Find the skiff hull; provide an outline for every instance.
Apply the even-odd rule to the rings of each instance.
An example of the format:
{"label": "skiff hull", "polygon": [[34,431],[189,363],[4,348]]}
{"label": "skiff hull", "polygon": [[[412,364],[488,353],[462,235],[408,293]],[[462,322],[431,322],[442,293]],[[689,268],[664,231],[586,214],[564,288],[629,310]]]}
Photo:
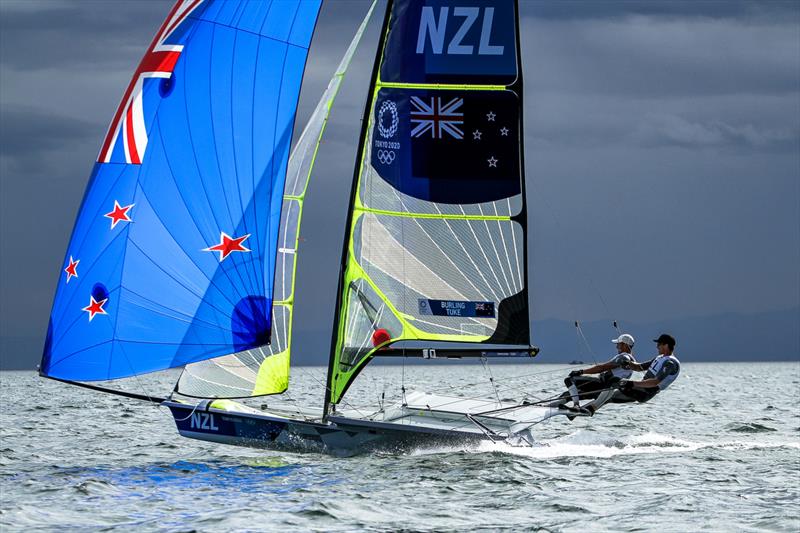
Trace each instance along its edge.
{"label": "skiff hull", "polygon": [[168,401],[163,404],[170,409],[180,435],[189,438],[217,443],[278,450],[319,452],[346,456],[378,450],[400,452],[422,446],[453,445],[475,443],[489,438],[481,433],[421,427],[365,420],[357,420],[340,417],[329,417],[328,422],[314,421],[262,414],[217,409],[208,405],[194,405]]}

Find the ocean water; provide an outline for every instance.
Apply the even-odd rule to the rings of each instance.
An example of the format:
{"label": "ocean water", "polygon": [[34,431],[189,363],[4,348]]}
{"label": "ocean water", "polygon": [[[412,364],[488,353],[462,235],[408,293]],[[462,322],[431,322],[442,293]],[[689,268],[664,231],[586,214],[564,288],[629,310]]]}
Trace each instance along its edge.
{"label": "ocean water", "polygon": [[[342,459],[315,453],[286,453],[211,444],[179,437],[167,409],[64,385],[24,372],[3,372],[0,417],[0,528],[3,532],[59,529],[199,531],[351,531],[355,530],[406,531],[796,531],[800,530],[800,364],[685,364],[677,382],[646,405],[608,405],[593,418],[580,418],[571,423],[559,416],[538,427],[538,446],[529,449],[489,443],[465,447],[417,449],[407,453],[374,453]],[[439,392],[492,391],[482,367],[446,364],[427,367],[369,367],[347,398],[365,402],[385,389],[391,397],[399,378],[422,389]],[[546,397],[560,391],[568,367],[551,365],[494,365],[490,368],[503,396]],[[324,368],[293,369],[291,401],[319,404]],[[141,386],[167,385],[174,376],[162,376]]]}

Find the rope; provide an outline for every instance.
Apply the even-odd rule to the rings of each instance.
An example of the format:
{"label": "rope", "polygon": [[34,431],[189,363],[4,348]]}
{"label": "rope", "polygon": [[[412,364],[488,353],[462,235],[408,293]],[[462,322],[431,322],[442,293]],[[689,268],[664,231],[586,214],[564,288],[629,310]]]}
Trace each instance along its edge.
{"label": "rope", "polygon": [[175,418],[176,423],[177,422],[184,421],[189,419],[194,414],[201,402],[196,403],[187,417],[179,419]]}

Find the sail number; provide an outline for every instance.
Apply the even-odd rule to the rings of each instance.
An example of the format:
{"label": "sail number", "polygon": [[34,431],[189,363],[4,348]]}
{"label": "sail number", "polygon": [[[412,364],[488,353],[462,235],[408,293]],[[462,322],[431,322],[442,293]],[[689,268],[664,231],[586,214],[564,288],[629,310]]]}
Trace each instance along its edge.
{"label": "sail number", "polygon": [[216,424],[215,425],[214,415],[209,413],[192,413],[191,418],[191,429],[202,429],[216,431],[220,430]]}
{"label": "sail number", "polygon": [[[462,55],[474,55],[476,46],[472,44],[464,43],[464,38],[483,12],[481,31],[477,49],[477,55],[502,55],[505,49],[504,45],[494,45],[490,44],[494,14],[494,7],[454,7],[451,14],[449,7],[440,7],[438,21],[433,6],[424,6],[421,13],[416,50],[417,54],[425,53],[426,44],[430,42],[433,54]],[[454,33],[445,49],[445,36],[449,18],[456,18],[461,19],[459,29]],[[457,19],[454,23],[458,23]]]}

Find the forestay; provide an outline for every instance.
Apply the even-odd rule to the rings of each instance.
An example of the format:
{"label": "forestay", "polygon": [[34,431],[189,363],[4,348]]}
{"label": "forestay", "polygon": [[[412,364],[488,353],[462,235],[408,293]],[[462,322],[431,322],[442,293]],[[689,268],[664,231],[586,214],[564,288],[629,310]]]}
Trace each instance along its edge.
{"label": "forestay", "polygon": [[373,75],[374,90],[368,104],[345,247],[327,401],[336,405],[359,370],[382,349],[400,340],[529,345],[525,222],[526,218],[522,156],[521,78],[516,7],[514,0],[397,0],[391,3],[384,41]]}
{"label": "forestay", "polygon": [[242,397],[282,393],[288,386],[296,268],[300,227],[304,202],[318,148],[334,102],[351,61],[366,29],[377,2],[373,2],[304,129],[290,157],[284,192],[278,243],[274,293],[272,339],[269,345],[188,365],[181,376],[176,390],[182,394],[200,397]]}
{"label": "forestay", "polygon": [[150,372],[262,346],[270,341],[278,235],[287,163],[301,81],[320,1],[178,0],[146,52],[125,93],[101,149],[70,240],[53,307],[41,367],[43,375],[72,380],[104,380]]}

